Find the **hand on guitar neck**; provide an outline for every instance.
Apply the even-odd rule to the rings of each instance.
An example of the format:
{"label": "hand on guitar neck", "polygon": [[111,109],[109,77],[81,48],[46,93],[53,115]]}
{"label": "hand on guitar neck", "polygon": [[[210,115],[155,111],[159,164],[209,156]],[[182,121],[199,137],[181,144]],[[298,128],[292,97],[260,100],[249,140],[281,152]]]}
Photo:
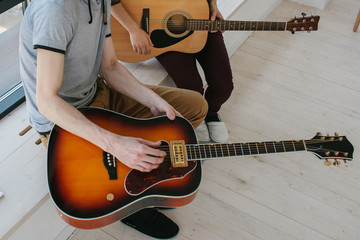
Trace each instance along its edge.
{"label": "hand on guitar neck", "polygon": [[[210,7],[210,12],[211,14],[210,19],[211,21],[215,21],[216,19],[223,20],[224,20],[224,17],[223,16],[218,8],[216,1],[211,0],[209,5]],[[219,31],[217,30],[212,30],[211,32],[213,33]],[[224,31],[225,30],[221,30],[222,34]]]}

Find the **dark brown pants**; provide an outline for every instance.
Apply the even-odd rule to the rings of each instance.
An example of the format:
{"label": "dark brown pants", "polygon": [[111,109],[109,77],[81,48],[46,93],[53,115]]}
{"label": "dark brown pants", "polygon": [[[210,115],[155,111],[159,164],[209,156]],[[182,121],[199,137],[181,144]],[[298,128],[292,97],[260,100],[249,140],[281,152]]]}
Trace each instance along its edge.
{"label": "dark brown pants", "polygon": [[209,109],[208,115],[212,116],[216,114],[231,95],[233,88],[233,80],[231,67],[228,54],[224,42],[221,31],[214,33],[208,33],[208,38],[205,47],[198,53],[191,54],[176,52],[167,52],[157,57],[157,59],[167,71],[175,83],[178,88],[188,89],[196,91],[202,94],[204,93],[203,82],[197,67],[196,61],[198,61],[202,68],[205,74],[205,79],[208,86],[205,93],[205,98],[208,103]]}
{"label": "dark brown pants", "polygon": [[[183,117],[190,121],[194,128],[197,128],[199,124],[203,121],[207,113],[208,108],[207,103],[203,97],[198,93],[194,91],[169,87],[148,85],[150,86],[147,86],[164,99],[179,112],[181,113]],[[116,91],[107,85],[105,81],[99,78],[97,82],[98,88],[97,93],[93,101],[89,106],[104,108],[130,116],[138,118],[148,118],[153,117],[153,115],[149,108],[148,108],[134,100]],[[47,148],[48,139],[49,135],[39,137]]]}

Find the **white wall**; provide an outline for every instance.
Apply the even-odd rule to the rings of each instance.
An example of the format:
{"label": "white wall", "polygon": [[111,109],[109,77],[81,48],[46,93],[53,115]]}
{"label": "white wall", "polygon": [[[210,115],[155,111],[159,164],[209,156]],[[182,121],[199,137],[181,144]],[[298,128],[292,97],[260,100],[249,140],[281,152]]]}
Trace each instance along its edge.
{"label": "white wall", "polygon": [[289,0],[291,1],[299,3],[305,5],[315,7],[320,9],[324,9],[326,6],[330,1],[331,0]]}

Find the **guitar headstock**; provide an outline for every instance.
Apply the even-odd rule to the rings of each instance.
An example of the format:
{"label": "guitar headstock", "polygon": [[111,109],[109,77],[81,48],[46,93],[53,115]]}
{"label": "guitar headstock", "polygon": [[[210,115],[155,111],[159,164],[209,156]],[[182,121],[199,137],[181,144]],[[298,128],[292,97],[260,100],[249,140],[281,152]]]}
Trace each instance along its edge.
{"label": "guitar headstock", "polygon": [[313,16],[313,15],[306,17],[306,13],[302,13],[302,17],[296,17],[291,20],[287,22],[286,30],[290,31],[294,34],[295,32],[299,32],[308,31],[306,32],[316,31],[318,28],[318,23],[320,19],[320,16]]}
{"label": "guitar headstock", "polygon": [[[320,132],[316,136],[309,140],[305,140],[305,143],[307,150],[312,152],[321,159],[325,160],[324,164],[327,166],[333,165],[337,166],[340,165],[339,159],[340,160],[344,161],[345,166],[347,166],[347,161],[352,161],[354,149],[352,145],[345,136],[339,136],[336,132],[334,136],[323,136]],[[332,163],[328,160],[334,159],[334,162]]]}

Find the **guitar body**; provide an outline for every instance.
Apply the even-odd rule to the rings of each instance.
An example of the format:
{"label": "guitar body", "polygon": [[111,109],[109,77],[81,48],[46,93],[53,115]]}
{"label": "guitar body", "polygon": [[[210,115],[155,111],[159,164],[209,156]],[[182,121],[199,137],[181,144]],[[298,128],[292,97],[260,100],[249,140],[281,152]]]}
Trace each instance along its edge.
{"label": "guitar body", "polygon": [[122,0],[121,2],[124,7],[132,18],[141,26],[146,20],[142,21],[143,15],[143,9],[149,9],[149,27],[148,32],[154,45],[151,49],[150,55],[142,55],[134,52],[132,48],[128,31],[115,19],[112,16],[111,23],[111,30],[116,54],[119,60],[127,62],[140,62],[152,58],[169,51],[175,51],[187,53],[195,53],[201,50],[205,45],[207,38],[208,31],[189,31],[177,26],[182,24],[182,18],[191,19],[209,19],[209,7],[206,0],[194,0],[196,1],[180,0],[152,1],[145,0]]}
{"label": "guitar body", "polygon": [[[75,227],[85,229],[99,228],[121,219],[141,209],[154,206],[165,207],[176,207],[183,206],[189,203],[195,198],[201,179],[201,164],[194,161],[189,163],[188,167],[173,168],[170,162],[165,162],[158,168],[149,173],[143,173],[129,168],[116,159],[115,177],[108,172],[105,163],[107,159],[103,150],[83,139],[64,130],[55,125],[50,137],[48,149],[48,164],[47,168],[49,189],[50,195],[60,215],[66,222]],[[103,109],[93,108],[83,108],[79,110],[89,119],[98,125],[114,133],[127,136],[138,137],[153,141],[162,140],[168,142],[174,140],[183,139],[187,143],[196,143],[196,136],[190,123],[179,116],[173,122],[165,117],[161,117],[143,120],[129,117]]]}

